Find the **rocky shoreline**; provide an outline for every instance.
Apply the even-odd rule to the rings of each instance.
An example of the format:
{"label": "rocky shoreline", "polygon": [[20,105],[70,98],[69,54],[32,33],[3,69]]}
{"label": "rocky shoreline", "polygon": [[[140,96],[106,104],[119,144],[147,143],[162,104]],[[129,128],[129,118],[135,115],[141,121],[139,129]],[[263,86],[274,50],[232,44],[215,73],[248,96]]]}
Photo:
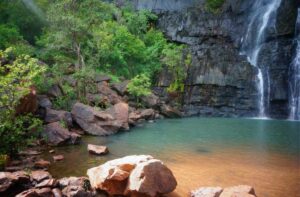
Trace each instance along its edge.
{"label": "rocky shoreline", "polygon": [[[119,196],[150,197],[162,196],[170,193],[176,190],[177,182],[172,172],[162,161],[155,159],[151,156],[147,155],[133,155],[113,160],[101,165],[87,170],[88,177],[66,177],[59,179],[54,178],[50,173],[45,170],[40,170],[36,169],[31,171],[27,171],[23,170],[14,172],[0,172],[0,195],[10,197],[10,196],[23,197],[89,197]],[[254,190],[251,186],[241,185],[223,189],[219,187],[204,187],[190,192],[190,197],[255,197],[256,195]]]}

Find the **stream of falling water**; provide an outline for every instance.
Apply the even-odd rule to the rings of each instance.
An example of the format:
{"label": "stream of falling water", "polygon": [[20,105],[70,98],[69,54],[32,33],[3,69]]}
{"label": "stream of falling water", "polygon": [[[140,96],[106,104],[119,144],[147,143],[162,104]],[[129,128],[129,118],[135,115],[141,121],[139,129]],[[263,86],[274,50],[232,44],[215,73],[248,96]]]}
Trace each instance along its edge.
{"label": "stream of falling water", "polygon": [[257,88],[259,92],[258,106],[259,108],[259,117],[266,117],[265,103],[269,101],[265,101],[265,89],[268,90],[271,88],[265,88],[264,79],[264,75],[262,70],[262,66],[258,64],[258,59],[261,48],[266,39],[266,31],[272,17],[276,17],[276,13],[281,3],[281,0],[271,0],[267,3],[260,0],[256,0],[253,6],[253,15],[251,16],[251,20],[249,24],[246,36],[242,43],[244,52],[242,53],[246,54],[250,63],[258,69],[257,78]]}
{"label": "stream of falling water", "polygon": [[295,40],[297,45],[296,54],[291,67],[290,74],[291,78],[290,83],[290,89],[291,93],[290,98],[290,119],[293,120],[299,120],[300,118],[300,9],[298,9],[298,17],[296,25],[296,38]]}

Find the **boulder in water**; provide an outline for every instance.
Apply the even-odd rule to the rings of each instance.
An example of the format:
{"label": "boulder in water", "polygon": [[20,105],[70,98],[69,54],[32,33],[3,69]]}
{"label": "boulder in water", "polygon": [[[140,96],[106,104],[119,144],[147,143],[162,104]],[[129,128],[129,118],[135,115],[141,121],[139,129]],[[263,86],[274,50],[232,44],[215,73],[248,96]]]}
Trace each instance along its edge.
{"label": "boulder in water", "polygon": [[108,153],[108,148],[105,146],[100,146],[89,144],[88,145],[88,151],[93,154],[98,155],[103,155]]}

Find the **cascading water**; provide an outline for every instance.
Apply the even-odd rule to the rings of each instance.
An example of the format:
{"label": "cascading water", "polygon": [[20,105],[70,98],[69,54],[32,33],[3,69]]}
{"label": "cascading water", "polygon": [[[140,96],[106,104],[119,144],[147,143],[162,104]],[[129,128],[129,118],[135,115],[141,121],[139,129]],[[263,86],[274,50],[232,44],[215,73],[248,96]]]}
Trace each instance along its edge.
{"label": "cascading water", "polygon": [[[270,0],[266,1],[262,0],[255,0],[252,7],[251,13],[254,13],[250,17],[250,23],[249,23],[246,35],[242,40],[242,54],[247,55],[249,62],[258,69],[257,80],[257,88],[259,91],[259,97],[258,101],[259,109],[259,117],[265,117],[265,89],[268,91],[270,88],[269,87],[265,88],[264,79],[264,73],[262,69],[262,65],[258,65],[258,59],[262,44],[266,41],[267,37],[267,30],[270,25],[275,26],[275,21],[272,25],[271,22],[276,16],[277,11],[281,3],[281,0]],[[268,76],[268,72],[266,75]]]}
{"label": "cascading water", "polygon": [[290,119],[293,120],[300,120],[300,9],[298,9],[298,17],[296,25],[296,36],[295,41],[297,45],[297,47],[295,57],[292,63],[290,71],[290,97]]}

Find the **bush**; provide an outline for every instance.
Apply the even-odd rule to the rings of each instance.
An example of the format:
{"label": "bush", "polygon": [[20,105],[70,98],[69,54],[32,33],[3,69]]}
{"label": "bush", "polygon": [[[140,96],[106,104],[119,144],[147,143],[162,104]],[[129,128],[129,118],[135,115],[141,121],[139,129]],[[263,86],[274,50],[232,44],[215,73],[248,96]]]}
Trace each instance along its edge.
{"label": "bush", "polygon": [[151,92],[150,88],[151,84],[150,80],[148,76],[144,74],[140,74],[142,75],[138,75],[131,80],[127,87],[129,94],[135,97],[137,101],[138,102],[139,102],[139,98],[143,96],[147,96],[147,95],[151,94]]}
{"label": "bush", "polygon": [[221,8],[224,3],[225,0],[206,0],[206,4],[205,6],[208,11],[215,13],[219,12]]}
{"label": "bush", "polygon": [[7,60],[0,67],[0,111],[1,109],[0,118],[0,154],[13,154],[21,147],[26,144],[26,139],[33,136],[39,128],[41,124],[40,120],[30,115],[22,116],[17,116],[15,109],[18,105],[21,99],[30,92],[30,88],[33,84],[33,78],[45,71],[43,67],[39,65],[37,60],[26,55],[21,55],[19,56],[14,53],[14,49],[10,48],[4,51],[0,51],[0,60]]}

